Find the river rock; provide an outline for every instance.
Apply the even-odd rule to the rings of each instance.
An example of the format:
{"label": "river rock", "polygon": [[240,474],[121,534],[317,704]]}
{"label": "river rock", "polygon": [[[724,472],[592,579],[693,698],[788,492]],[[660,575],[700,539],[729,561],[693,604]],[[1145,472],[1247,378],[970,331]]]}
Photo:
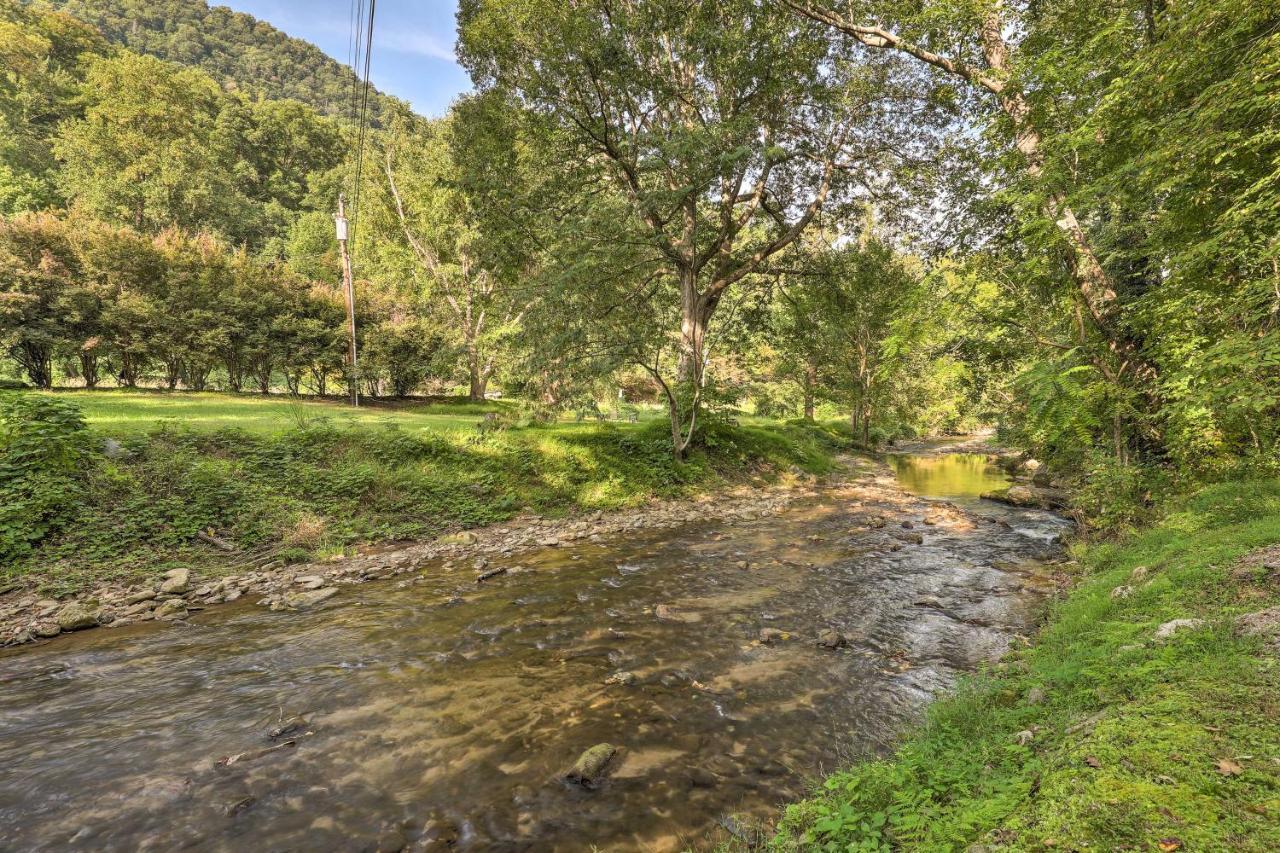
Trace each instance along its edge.
{"label": "river rock", "polygon": [[716,787],[719,783],[719,777],[711,771],[701,767],[689,767],[686,771],[686,775],[689,781],[691,787],[708,789]]}
{"label": "river rock", "polygon": [[124,600],[126,604],[133,605],[138,603],[152,600],[156,594],[154,590],[146,589],[132,593],[126,596]]}
{"label": "river rock", "polygon": [[584,751],[563,777],[568,781],[588,789],[593,789],[604,779],[608,772],[609,766],[617,752],[617,748],[608,743],[600,743]]}
{"label": "river rock", "polygon": [[310,590],[318,589],[324,585],[325,581],[323,577],[316,575],[303,575],[295,578],[295,583],[301,586],[305,589]]}
{"label": "river rock", "polygon": [[702,620],[701,614],[694,612],[680,610],[665,604],[660,604],[655,607],[654,614],[659,620],[686,623],[696,623]]}
{"label": "river rock", "polygon": [[160,594],[180,595],[186,593],[190,586],[190,573],[188,569],[180,568],[166,572],[166,578],[161,584],[159,590]]}
{"label": "river rock", "polygon": [[637,677],[633,672],[627,671],[619,671],[610,675],[604,682],[607,685],[617,685],[628,686],[632,685],[636,682]]}
{"label": "river rock", "polygon": [[32,625],[30,630],[36,637],[45,638],[51,638],[61,633],[61,628],[56,622],[46,621],[41,621]]}
{"label": "river rock", "polygon": [[285,604],[294,609],[306,609],[322,602],[337,594],[339,590],[335,587],[325,587],[291,594],[285,597]]}
{"label": "river rock", "polygon": [[453,850],[459,836],[458,827],[448,820],[434,817],[426,821],[415,845],[415,849],[427,853]]}
{"label": "river rock", "polygon": [[154,612],[154,618],[161,620],[173,620],[185,618],[188,615],[184,600],[175,598],[164,601],[158,606]]}
{"label": "river rock", "polygon": [[307,721],[301,716],[293,716],[283,721],[270,729],[267,733],[268,740],[276,740],[281,738],[301,731],[305,729],[307,725]]}
{"label": "river rock", "polygon": [[841,648],[847,645],[847,640],[843,635],[832,629],[824,629],[817,635],[817,644],[819,647],[833,650]]}
{"label": "river rock", "polygon": [[1021,485],[1015,485],[1006,490],[1004,494],[1004,501],[1016,506],[1027,507],[1037,506],[1039,502],[1035,493],[1031,488]]}
{"label": "river rock", "polygon": [[760,642],[764,644],[771,644],[774,642],[787,640],[790,636],[787,632],[776,628],[767,627],[760,629],[758,636]]}
{"label": "river rock", "polygon": [[477,540],[476,534],[469,531],[462,531],[439,537],[436,541],[437,544],[444,545],[474,545]]}
{"label": "river rock", "polygon": [[73,631],[93,627],[98,624],[98,612],[79,602],[73,602],[63,607],[57,614],[56,619],[59,628],[63,631]]}
{"label": "river rock", "polygon": [[1194,618],[1181,618],[1168,621],[1160,625],[1157,629],[1154,635],[1155,639],[1160,640],[1168,639],[1180,630],[1185,629],[1194,629],[1202,627],[1205,623],[1204,619]]}

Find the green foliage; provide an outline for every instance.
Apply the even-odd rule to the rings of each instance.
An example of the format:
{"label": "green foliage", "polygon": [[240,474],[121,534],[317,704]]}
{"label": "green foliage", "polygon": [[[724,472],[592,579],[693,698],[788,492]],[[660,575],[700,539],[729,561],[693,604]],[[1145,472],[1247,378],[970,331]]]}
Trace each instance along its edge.
{"label": "green foliage", "polygon": [[[1254,640],[1234,635],[1229,624],[1233,615],[1276,605],[1280,598],[1274,583],[1236,571],[1236,561],[1253,549],[1280,541],[1280,480],[1248,480],[1211,487],[1173,506],[1162,523],[1137,537],[1084,550],[1080,582],[1053,610],[1038,643],[962,684],[956,693],[931,705],[927,721],[887,760],[869,760],[831,776],[811,798],[788,808],[775,848],[814,850],[955,850],[982,843],[994,849],[1154,849],[1160,840],[1175,839],[1182,850],[1274,850],[1280,843],[1280,828],[1269,817],[1280,776],[1272,757],[1280,747],[1280,718],[1275,712],[1277,673],[1273,658]],[[1151,638],[1156,626],[1173,618],[1205,618],[1206,627],[1181,631],[1164,644]],[[1238,778],[1220,773],[1216,764],[1227,757],[1244,766]],[[1133,584],[1132,596],[1117,599],[1110,594],[1120,584]],[[1038,704],[1026,698],[1034,688],[1046,694]],[[1147,580],[1130,580],[1140,565]]]}
{"label": "green foliage", "polygon": [[[429,537],[451,530],[502,521],[524,510],[556,514],[577,509],[606,509],[639,504],[652,498],[680,496],[744,476],[792,466],[820,472],[830,464],[830,452],[843,441],[838,433],[813,426],[716,426],[707,447],[682,464],[672,459],[663,422],[522,425],[520,417],[507,419],[506,428],[480,437],[474,427],[481,414],[470,404],[444,406],[423,417],[411,410],[370,413],[364,422],[348,424],[337,407],[312,404],[294,413],[280,403],[269,428],[252,432],[220,426],[231,407],[205,397],[211,428],[195,429],[169,420],[133,433],[112,429],[130,453],[120,458],[80,457],[60,481],[75,485],[59,495],[59,518],[74,517],[76,524],[45,528],[36,549],[11,562],[10,575],[32,575],[48,589],[70,590],[106,576],[140,576],[177,565],[199,565],[204,572],[216,570],[219,558],[193,540],[197,532],[212,527],[247,551],[281,553],[295,561],[365,542]],[[60,398],[32,395],[28,399],[51,411],[75,410]],[[96,402],[103,395],[89,395],[94,421],[107,422],[111,411]],[[197,424],[201,408],[196,405],[185,420]]]}
{"label": "green foliage", "polygon": [[[106,38],[135,52],[152,55],[169,62],[198,67],[215,80],[233,82],[236,89],[278,100],[289,99],[298,101],[323,114],[341,115],[348,111],[356,81],[353,72],[309,42],[290,37],[264,21],[223,6],[206,4],[203,0],[151,0],[141,4],[132,0],[50,0],[45,4],[98,28]],[[375,90],[371,95],[375,115],[387,106],[390,99]]]}
{"label": "green foliage", "polygon": [[25,557],[44,539],[64,526],[73,516],[84,496],[82,477],[87,450],[84,419],[78,407],[68,402],[39,395],[7,394],[0,398],[0,565]]}

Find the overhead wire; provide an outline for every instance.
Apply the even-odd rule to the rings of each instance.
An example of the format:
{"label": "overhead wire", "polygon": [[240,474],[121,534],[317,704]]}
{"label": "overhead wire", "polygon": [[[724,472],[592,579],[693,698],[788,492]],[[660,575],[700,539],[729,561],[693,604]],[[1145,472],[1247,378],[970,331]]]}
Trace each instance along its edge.
{"label": "overhead wire", "polygon": [[[376,9],[376,0],[369,0],[367,20],[364,21],[363,78],[363,89],[360,100],[355,172],[354,201],[352,216],[351,234],[352,252],[353,256],[357,237],[359,220],[362,210],[361,205],[362,175],[365,145],[368,131],[371,84],[370,76],[373,34]],[[361,16],[363,20],[363,4],[361,4]]]}

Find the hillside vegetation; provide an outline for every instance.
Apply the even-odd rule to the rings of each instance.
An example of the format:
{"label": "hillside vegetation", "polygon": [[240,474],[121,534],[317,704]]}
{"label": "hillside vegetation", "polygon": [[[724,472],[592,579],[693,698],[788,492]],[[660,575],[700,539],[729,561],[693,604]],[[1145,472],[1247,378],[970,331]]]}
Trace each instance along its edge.
{"label": "hillside vegetation", "polygon": [[[202,69],[224,87],[277,100],[290,99],[307,104],[323,115],[349,116],[356,77],[350,68],[333,59],[309,42],[291,37],[262,19],[202,0],[41,0],[43,6],[63,11],[97,28],[111,43],[167,61]],[[388,97],[375,91],[371,94],[376,114],[383,110]]]}

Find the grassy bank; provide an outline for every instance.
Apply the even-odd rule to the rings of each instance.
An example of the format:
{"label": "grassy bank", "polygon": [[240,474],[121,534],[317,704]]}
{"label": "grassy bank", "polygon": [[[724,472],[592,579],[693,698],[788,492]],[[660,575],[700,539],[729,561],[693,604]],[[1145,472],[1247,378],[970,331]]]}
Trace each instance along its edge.
{"label": "grassy bank", "polygon": [[[991,850],[1280,851],[1280,664],[1275,647],[1233,631],[1233,617],[1280,604],[1280,570],[1265,567],[1280,560],[1280,547],[1264,559],[1257,550],[1280,541],[1280,481],[1272,479],[1213,486],[1178,504],[1160,525],[1124,541],[1080,550],[1080,584],[1055,607],[1038,642],[933,706],[926,722],[889,760],[865,762],[828,778],[814,797],[787,809],[778,849],[863,850]],[[1203,619],[1203,626],[1180,629],[1165,641],[1154,638],[1159,625],[1178,618]]]}
{"label": "grassy bank", "polygon": [[[77,402],[88,417],[80,443],[87,448],[73,474],[56,481],[54,519],[26,552],[0,569],[0,583],[33,583],[46,593],[71,592],[104,580],[133,580],[185,566],[210,574],[265,557],[293,562],[321,559],[361,543],[421,538],[504,520],[523,512],[551,515],[637,505],[654,498],[683,496],[798,467],[815,473],[827,469],[839,437],[835,430],[777,422],[710,429],[705,446],[682,464],[671,460],[668,431],[662,422],[514,425],[482,434],[476,425],[491,405],[402,405],[352,414],[345,407],[317,402],[304,404],[220,395],[93,394],[54,394],[55,400]],[[234,554],[221,551],[196,537],[205,530],[236,545]],[[108,437],[121,445],[113,459],[101,451]],[[20,526],[32,521],[12,512],[6,522]],[[160,410],[181,412],[181,418],[155,419]],[[48,478],[32,478],[32,488],[48,489]],[[49,508],[33,498],[34,514]],[[250,424],[250,429],[224,425],[227,421]]]}

